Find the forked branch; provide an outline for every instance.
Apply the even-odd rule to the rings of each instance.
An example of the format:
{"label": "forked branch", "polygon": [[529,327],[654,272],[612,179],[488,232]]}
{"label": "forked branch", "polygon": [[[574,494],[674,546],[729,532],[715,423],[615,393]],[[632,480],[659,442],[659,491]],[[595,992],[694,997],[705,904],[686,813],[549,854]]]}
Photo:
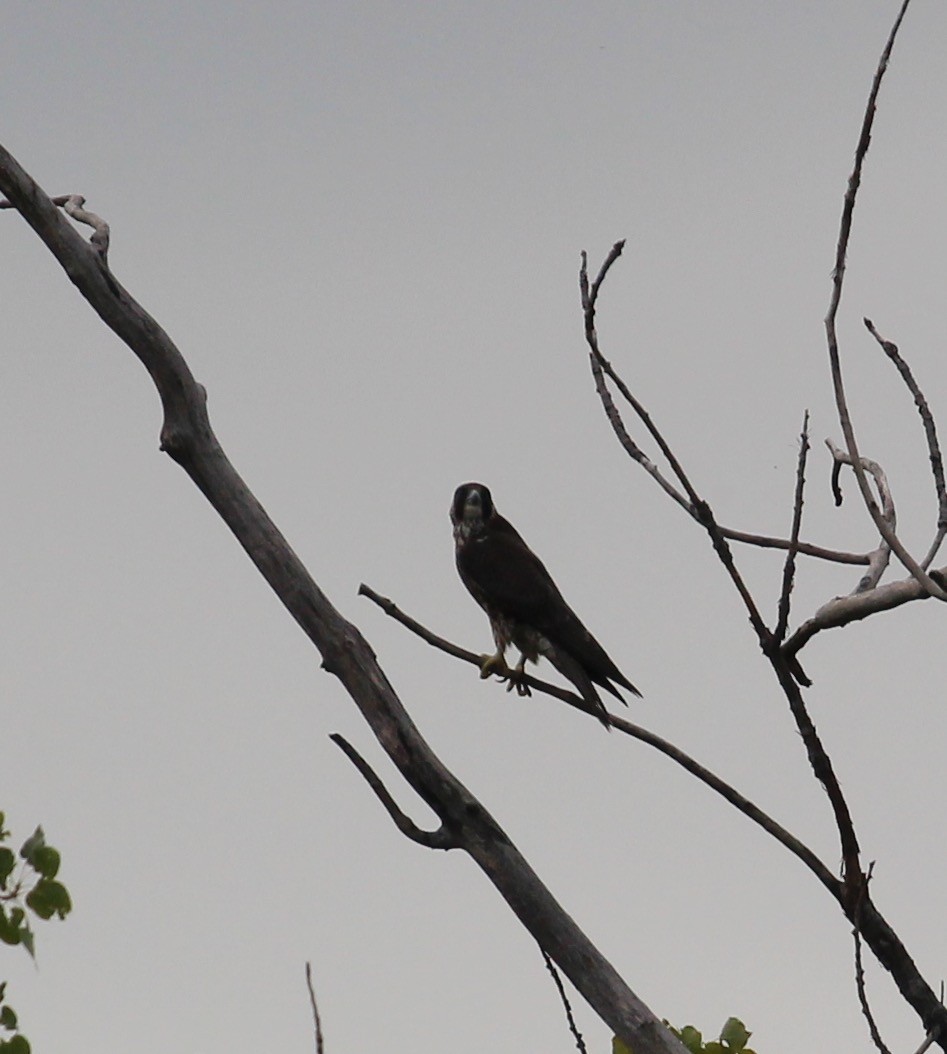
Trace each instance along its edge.
{"label": "forked branch", "polygon": [[904,0],[891,31],[874,76],[856,149],[855,162],[844,199],[833,274],[833,290],[825,322],[831,373],[837,411],[847,450],[865,506],[874,521],[879,533],[904,566],[930,595],[942,600],[947,599],[947,593],[907,551],[883,515],[873,497],[858,448],[844,389],[838,343],[836,321],[842,294],[853,215],[864,162],[870,143],[878,95],[896,38],[910,1]]}
{"label": "forked branch", "polygon": [[159,392],[164,411],[160,446],[186,471],[222,518],[291,614],[322,655],[324,668],[338,677],[405,780],[438,816],[443,827],[481,868],[521,921],[604,1022],[639,1054],[684,1054],[684,1047],[634,993],[549,892],[495,820],[434,754],[408,715],[361,633],[334,608],[231,464],[215,436],[207,416],[205,394],[170,338],[114,278],[100,250],[87,244],[50,199],[7,152],[0,147],[0,190],[35,230],[91,306],[145,365]]}
{"label": "forked branch", "polygon": [[[609,723],[614,730],[644,743],[660,752],[730,803],[796,856],[835,897],[841,897],[841,883],[813,851],[751,801],[711,771],[674,745],[652,732],[617,715],[609,713]],[[479,656],[437,635],[403,611],[389,599],[362,584],[358,594],[368,597],[388,615],[430,645],[447,654],[479,667]],[[527,674],[529,687],[539,693],[551,696],[598,719],[598,713],[591,709],[579,695]]]}

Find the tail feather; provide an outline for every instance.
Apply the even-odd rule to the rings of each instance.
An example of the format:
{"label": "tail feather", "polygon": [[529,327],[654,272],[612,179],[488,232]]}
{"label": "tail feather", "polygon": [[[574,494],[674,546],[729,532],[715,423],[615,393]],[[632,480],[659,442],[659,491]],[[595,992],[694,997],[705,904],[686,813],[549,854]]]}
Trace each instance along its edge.
{"label": "tail feather", "polygon": [[[546,656],[561,674],[575,685],[583,699],[589,706],[590,712],[594,714],[606,728],[610,729],[611,725],[608,713],[589,676],[584,667],[568,654],[558,650],[554,650]],[[605,685],[620,699],[616,690],[610,685]]]}

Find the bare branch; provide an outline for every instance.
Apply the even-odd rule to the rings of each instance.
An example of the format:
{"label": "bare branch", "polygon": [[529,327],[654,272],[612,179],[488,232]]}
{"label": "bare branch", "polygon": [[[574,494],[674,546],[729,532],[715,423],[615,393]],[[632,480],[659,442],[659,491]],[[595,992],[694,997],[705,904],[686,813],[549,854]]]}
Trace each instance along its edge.
{"label": "bare branch", "polygon": [[825,325],[836,406],[847,449],[864,503],[879,532],[905,567],[932,596],[945,601],[947,594],[927,573],[905,549],[882,515],[872,495],[860,456],[847,404],[842,376],[836,327],[836,319],[841,299],[852,220],[863,164],[869,147],[878,94],[896,37],[910,1],[904,0],[881,57],[873,81],[856,150],[854,168],[850,177],[844,201],[833,274],[833,290]]}
{"label": "bare branch", "polygon": [[305,969],[307,986],[309,994],[314,1023],[316,1054],[323,1054],[324,1050],[323,1036],[321,1028],[321,1023],[315,996],[311,973],[311,965],[307,960]]}
{"label": "bare branch", "polygon": [[939,550],[947,533],[947,526],[938,527],[938,529],[926,555],[922,561],[922,565],[926,570],[930,568],[931,563]]}
{"label": "bare branch", "polygon": [[329,737],[349,757],[376,795],[389,814],[401,833],[413,841],[428,848],[447,850],[460,847],[460,843],[444,825],[433,831],[426,831],[417,826],[399,807],[375,772],[355,749],[340,734],[334,733]]}
{"label": "bare branch", "polygon": [[[868,592],[856,592],[847,596],[836,597],[819,608],[813,616],[797,628],[783,646],[784,655],[795,655],[819,632],[826,629],[842,627],[881,611],[890,610],[909,602],[928,599],[930,595],[913,577],[880,586]],[[947,566],[930,572],[947,585]]]}
{"label": "bare branch", "polygon": [[[770,632],[763,621],[755,602],[736,566],[728,544],[715,520],[709,503],[700,498],[670,447],[644,407],[636,398],[601,354],[595,324],[595,306],[602,282],[624,246],[624,242],[618,242],[611,250],[590,290],[587,275],[587,253],[581,254],[580,287],[585,326],[586,341],[590,350],[590,364],[597,390],[600,394],[606,389],[600,373],[605,372],[616,385],[624,398],[632,407],[655,441],[686,493],[692,515],[708,532],[714,549],[729,575],[747,610],[751,622],[763,645],[770,640]],[[634,458],[642,464],[641,457]],[[616,411],[615,418],[620,419]]]}
{"label": "bare branch", "polygon": [[637,462],[658,484],[662,489],[690,515],[696,518],[692,504],[671,482],[666,479],[659,469],[632,439],[626,429],[605,382],[602,365],[592,356],[591,365],[595,386],[607,417],[619,442],[633,460]]}
{"label": "bare branch", "polygon": [[[670,498],[683,508],[694,520],[700,521],[694,502],[694,494],[690,499],[673,485],[630,436],[605,382],[606,372],[648,429],[680,478],[682,470],[643,406],[634,396],[610,364],[601,354],[596,331],[594,307],[604,278],[623,250],[625,241],[615,244],[604,262],[594,283],[590,285],[587,270],[587,253],[582,252],[579,281],[586,326],[586,338],[591,350],[590,361],[595,386],[607,418],[621,446],[658,484]],[[868,555],[842,552],[804,542],[796,542],[797,553],[829,561],[853,564],[868,564]],[[723,527],[718,524],[718,530],[727,539],[762,547],[788,549],[791,541]]]}
{"label": "bare branch", "polygon": [[[744,602],[762,649],[771,663],[785,695],[805,746],[811,769],[825,790],[839,833],[843,863],[845,910],[862,887],[862,877],[859,861],[859,847],[849,809],[828,754],[823,745],[805,705],[797,680],[808,680],[796,663],[781,650],[762,618],[734,563],[729,547],[716,524],[709,504],[699,497],[669,446],[644,409],[601,356],[595,326],[595,307],[593,298],[587,292],[586,258],[584,254],[580,279],[585,319],[585,330],[593,373],[598,368],[608,373],[655,440],[687,494],[698,519],[708,532],[715,550]],[[596,294],[607,270],[604,266],[595,285]]]}
{"label": "bare branch", "polygon": [[231,464],[213,433],[207,414],[205,394],[175,346],[157,323],[116,281],[98,251],[90,247],[10,154],[0,146],[0,188],[60,262],[72,282],[97,313],[146,366],[158,390],[164,411],[160,445],[190,476],[234,534],[291,614],[322,654],[324,668],[339,678],[379,741],[410,786],[425,800],[506,900],[519,919],[606,1024],[639,1054],[683,1054],[683,1046],[628,986],[547,889],[492,816],[433,753],[410,718],[361,633],[333,607]]}
{"label": "bare branch", "polygon": [[864,884],[855,906],[853,936],[854,942],[856,987],[860,1004],[863,1014],[866,1019],[871,1037],[880,1054],[891,1054],[890,1050],[884,1043],[882,1039],[868,1001],[865,983],[861,949],[861,939],[859,929],[861,918],[861,910],[872,874],[874,864],[872,862],[866,871]]}
{"label": "bare branch", "polygon": [[[652,747],[673,761],[725,799],[794,854],[837,899],[841,897],[841,883],[808,847],[747,798],[683,751],[654,733],[619,716],[609,713],[609,722],[612,728]],[[373,600],[387,614],[435,648],[475,665],[480,664],[477,656],[438,636],[407,615],[391,601],[380,596],[365,585],[358,591]],[[582,699],[576,694],[530,676],[529,683],[531,688],[559,699],[576,708],[588,712]]]}
{"label": "bare branch", "polygon": [[[585,329],[593,375],[598,367],[609,374],[655,440],[687,494],[698,520],[708,532],[715,550],[743,601],[762,649],[770,661],[786,697],[804,744],[813,773],[825,789],[840,837],[843,863],[843,906],[846,910],[861,887],[862,877],[859,862],[859,848],[848,806],[831,762],[804,703],[797,680],[807,680],[798,665],[780,649],[761,617],[754,601],[736,567],[729,548],[716,523],[708,503],[699,497],[680,464],[645,410],[601,356],[595,326],[594,300],[587,293],[586,259],[584,255],[580,279],[585,317]],[[603,268],[596,282],[596,294],[607,269]]]}
{"label": "bare branch", "polygon": [[809,448],[808,427],[809,415],[806,409],[801,433],[793,508],[793,516],[790,537],[790,544],[784,565],[781,593],[778,606],[778,619],[773,635],[773,644],[778,645],[784,640],[787,629],[790,611],[790,596],[792,591],[795,569],[795,565],[802,514],[806,460]]}
{"label": "bare branch", "polygon": [[[100,255],[105,263],[107,257],[110,235],[109,225],[99,216],[84,209],[86,199],[80,195],[62,195],[50,199],[54,205],[62,207],[66,213],[78,222],[93,227],[93,233],[90,237],[90,243]],[[13,209],[17,207],[11,202],[5,199],[0,199],[0,209]]]}
{"label": "bare branch", "polygon": [[589,293],[587,273],[587,254],[583,251],[581,255],[580,281],[586,340],[590,350],[590,364],[596,380],[596,387],[599,388],[597,371],[603,371],[611,378],[652,436],[686,492],[691,506],[696,507],[699,501],[698,496],[672,451],[644,408],[601,354],[595,324],[595,306],[602,282],[626,243],[622,240],[614,246],[606,258]]}
{"label": "bare branch", "polygon": [[[861,465],[863,472],[870,474],[875,481],[882,504],[880,514],[893,533],[896,525],[896,512],[886,475],[878,463],[862,456]],[[888,565],[891,551],[888,543],[883,537],[880,544],[869,556],[869,569],[860,579],[853,593],[862,593],[874,589],[878,584]],[[833,456],[832,484],[836,505],[841,505],[842,499],[839,477],[842,465],[852,465],[851,458],[847,451],[841,450],[830,439],[826,439],[826,444]]]}
{"label": "bare branch", "polygon": [[[851,565],[864,565],[870,563],[870,554],[854,553],[830,549],[810,543],[799,541],[795,551],[800,555],[809,556],[827,561]],[[754,534],[720,526],[719,528],[724,537],[730,540],[765,548],[776,548],[786,550],[790,548],[790,540],[774,537]]]}
{"label": "bare branch", "polygon": [[[898,371],[912,395],[922,421],[927,441],[938,506],[937,533],[937,544],[938,548],[947,530],[947,488],[942,457],[935,422],[926,399],[915,379],[909,366],[902,357],[896,344],[881,337],[871,320],[865,317],[864,323]],[[927,568],[937,550],[933,547],[923,566]]]}
{"label": "bare branch", "polygon": [[[634,441],[627,431],[621,416],[607,387],[603,368],[593,362],[592,369],[595,386],[606,415],[620,444],[629,456],[647,472],[673,501],[698,523],[698,515],[688,498],[669,482],[654,463]],[[844,552],[798,540],[796,548],[798,554],[832,562],[857,565],[863,565],[869,562],[868,554]],[[726,539],[765,548],[789,549],[791,540],[734,529],[717,524],[719,531]]]}
{"label": "bare branch", "polygon": [[[389,598],[383,597],[365,584],[361,584],[357,593],[369,598],[387,614],[434,647],[480,669],[485,656],[464,649],[435,634],[398,608]],[[518,683],[529,690],[525,695],[534,691],[552,696],[585,713],[600,721],[601,714],[582,698],[572,692],[541,680],[524,671],[518,678]]]}
{"label": "bare branch", "polygon": [[830,758],[821,741],[804,701],[800,687],[790,668],[779,650],[772,650],[768,656],[789,704],[790,709],[805,747],[812,772],[823,786],[830,804],[839,834],[843,868],[844,906],[847,911],[856,894],[861,892],[862,876],[859,860],[859,847],[850,812]]}
{"label": "bare branch", "polygon": [[581,1054],[587,1054],[585,1043],[576,1025],[570,1004],[558,972],[548,954],[540,948],[547,968],[553,979],[563,1005],[570,1031],[576,1041],[576,1045]]}

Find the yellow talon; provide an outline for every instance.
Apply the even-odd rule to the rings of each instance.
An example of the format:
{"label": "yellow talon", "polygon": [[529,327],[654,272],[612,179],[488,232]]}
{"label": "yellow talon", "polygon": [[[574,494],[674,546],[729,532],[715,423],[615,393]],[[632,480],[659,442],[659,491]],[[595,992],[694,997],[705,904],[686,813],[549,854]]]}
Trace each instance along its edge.
{"label": "yellow talon", "polygon": [[511,672],[501,652],[493,655],[480,655],[480,679],[486,679],[495,674],[503,678],[508,678]]}

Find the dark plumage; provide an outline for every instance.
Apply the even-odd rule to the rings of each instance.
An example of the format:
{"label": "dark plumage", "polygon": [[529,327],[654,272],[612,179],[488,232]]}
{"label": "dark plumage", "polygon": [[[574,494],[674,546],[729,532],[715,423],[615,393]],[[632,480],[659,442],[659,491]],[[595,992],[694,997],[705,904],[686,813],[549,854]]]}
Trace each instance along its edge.
{"label": "dark plumage", "polygon": [[[625,677],[565,601],[541,560],[532,552],[512,525],[496,512],[489,489],[480,483],[466,483],[456,489],[451,509],[457,569],[464,584],[489,617],[497,650],[493,656],[484,657],[481,667],[482,678],[494,673],[508,677],[523,695],[527,690],[521,681],[526,660],[536,662],[540,656],[547,658],[574,686],[607,728],[609,724],[607,712],[595,688],[597,684],[625,703],[612,681],[640,697],[634,685]],[[509,670],[503,656],[511,643],[523,653],[515,670]]]}

